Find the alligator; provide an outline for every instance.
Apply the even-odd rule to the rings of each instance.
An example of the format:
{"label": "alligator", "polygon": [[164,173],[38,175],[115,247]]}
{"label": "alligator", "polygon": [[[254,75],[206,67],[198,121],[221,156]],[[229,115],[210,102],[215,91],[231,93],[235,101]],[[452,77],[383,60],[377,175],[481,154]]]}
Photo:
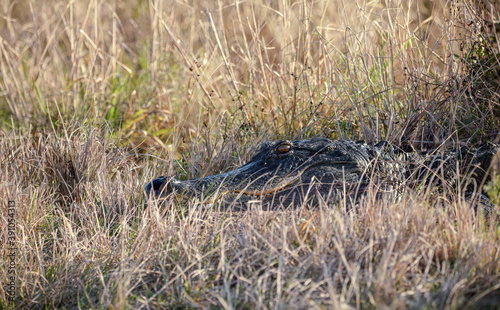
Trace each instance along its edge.
{"label": "alligator", "polygon": [[416,152],[408,146],[398,147],[384,141],[375,144],[362,141],[338,140],[333,141],[325,138],[317,138],[308,140],[269,142],[263,143],[250,161],[234,170],[221,174],[183,181],[167,176],[156,178],[144,187],[148,196],[159,197],[168,197],[172,195],[188,199],[195,199],[205,204],[220,202],[224,206],[239,210],[245,210],[254,206],[267,210],[272,210],[294,206],[309,206],[321,201],[354,203],[367,192],[371,185],[376,188],[377,197],[389,193],[396,197],[409,188],[417,188],[424,184],[433,186],[444,191],[445,187],[456,190],[460,185],[466,195],[481,194],[481,189],[490,176],[490,167],[496,160],[499,146],[492,143],[486,143],[476,147],[462,147],[453,151]]}

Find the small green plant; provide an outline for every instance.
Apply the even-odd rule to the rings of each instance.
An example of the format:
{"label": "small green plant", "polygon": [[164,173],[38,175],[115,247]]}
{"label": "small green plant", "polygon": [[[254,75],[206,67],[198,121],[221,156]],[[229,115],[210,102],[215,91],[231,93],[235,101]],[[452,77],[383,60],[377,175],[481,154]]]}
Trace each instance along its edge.
{"label": "small green plant", "polygon": [[500,206],[500,175],[496,175],[484,186],[484,190],[490,199],[495,205],[496,206]]}

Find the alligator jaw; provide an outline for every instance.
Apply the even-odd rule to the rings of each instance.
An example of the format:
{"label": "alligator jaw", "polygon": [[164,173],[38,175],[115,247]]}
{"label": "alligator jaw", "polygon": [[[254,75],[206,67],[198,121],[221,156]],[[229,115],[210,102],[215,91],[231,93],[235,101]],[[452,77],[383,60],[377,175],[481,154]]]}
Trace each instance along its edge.
{"label": "alligator jaw", "polygon": [[[170,195],[175,195],[182,198],[189,199],[194,198],[205,203],[212,203],[227,196],[231,196],[235,199],[248,198],[259,199],[263,200],[279,194],[283,194],[296,188],[300,182],[308,187],[310,182],[309,178],[302,180],[303,175],[315,170],[319,167],[323,167],[328,166],[332,168],[336,165],[341,165],[349,164],[352,162],[342,161],[342,162],[326,160],[318,162],[312,165],[303,165],[279,180],[276,176],[267,178],[260,176],[261,179],[254,177],[255,175],[245,173],[245,169],[239,168],[230,172],[198,179],[184,181],[180,181],[172,177],[160,177],[153,180],[145,186],[145,192],[149,195],[156,197],[166,197]],[[330,180],[329,184],[332,185],[337,182]]]}
{"label": "alligator jaw", "polygon": [[278,186],[270,189],[264,190],[248,190],[248,189],[228,191],[225,192],[224,195],[231,194],[241,194],[249,196],[260,197],[264,197],[272,195],[277,193],[291,188],[293,184],[297,183],[298,179],[292,179],[291,182],[279,184]]}
{"label": "alligator jaw", "polygon": [[258,199],[264,199],[278,193],[291,189],[297,182],[299,178],[292,178],[287,182],[283,182],[272,188],[263,189],[263,190],[245,188],[240,190],[236,188],[231,188],[231,181],[226,182],[222,181],[218,188],[213,184],[209,183],[209,187],[215,187],[210,190],[208,196],[206,193],[202,198],[202,194],[191,189],[199,182],[191,180],[185,181],[180,181],[174,178],[170,178],[163,176],[153,180],[144,187],[145,192],[150,196],[157,197],[166,197],[172,194],[188,199],[196,197],[205,203],[213,203],[217,200],[225,196],[244,197]]}

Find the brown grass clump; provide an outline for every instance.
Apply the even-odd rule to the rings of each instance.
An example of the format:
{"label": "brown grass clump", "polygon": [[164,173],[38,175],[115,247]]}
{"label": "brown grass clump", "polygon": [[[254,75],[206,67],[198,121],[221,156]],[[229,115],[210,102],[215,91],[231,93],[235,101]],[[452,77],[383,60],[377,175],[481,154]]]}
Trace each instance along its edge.
{"label": "brown grass clump", "polygon": [[[223,212],[169,199],[162,207],[146,202],[141,188],[154,177],[167,174],[183,179],[227,171],[245,162],[262,141],[316,137],[375,140],[409,144],[419,149],[494,141],[498,143],[500,70],[499,25],[500,7],[496,1],[383,1],[244,1],[189,2],[169,1],[48,1],[3,1],[0,8],[0,308],[360,308],[478,308],[500,304],[500,234],[497,211],[487,222],[481,213],[475,214],[459,190],[432,195],[430,187],[405,193],[399,202],[375,200],[373,192],[350,213],[336,205],[282,212]],[[495,175],[485,191],[496,204],[499,200],[500,182]]]}

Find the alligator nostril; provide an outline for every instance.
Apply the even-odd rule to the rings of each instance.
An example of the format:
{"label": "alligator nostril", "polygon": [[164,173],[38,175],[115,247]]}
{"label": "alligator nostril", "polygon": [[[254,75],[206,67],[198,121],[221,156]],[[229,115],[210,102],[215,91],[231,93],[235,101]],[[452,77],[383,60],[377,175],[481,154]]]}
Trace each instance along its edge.
{"label": "alligator nostril", "polygon": [[163,179],[158,178],[151,181],[153,190],[157,191],[160,190],[161,187],[163,183]]}
{"label": "alligator nostril", "polygon": [[162,187],[162,186],[165,182],[166,178],[164,177],[160,177],[155,179],[154,179],[144,187],[144,189],[147,195],[158,195]]}

